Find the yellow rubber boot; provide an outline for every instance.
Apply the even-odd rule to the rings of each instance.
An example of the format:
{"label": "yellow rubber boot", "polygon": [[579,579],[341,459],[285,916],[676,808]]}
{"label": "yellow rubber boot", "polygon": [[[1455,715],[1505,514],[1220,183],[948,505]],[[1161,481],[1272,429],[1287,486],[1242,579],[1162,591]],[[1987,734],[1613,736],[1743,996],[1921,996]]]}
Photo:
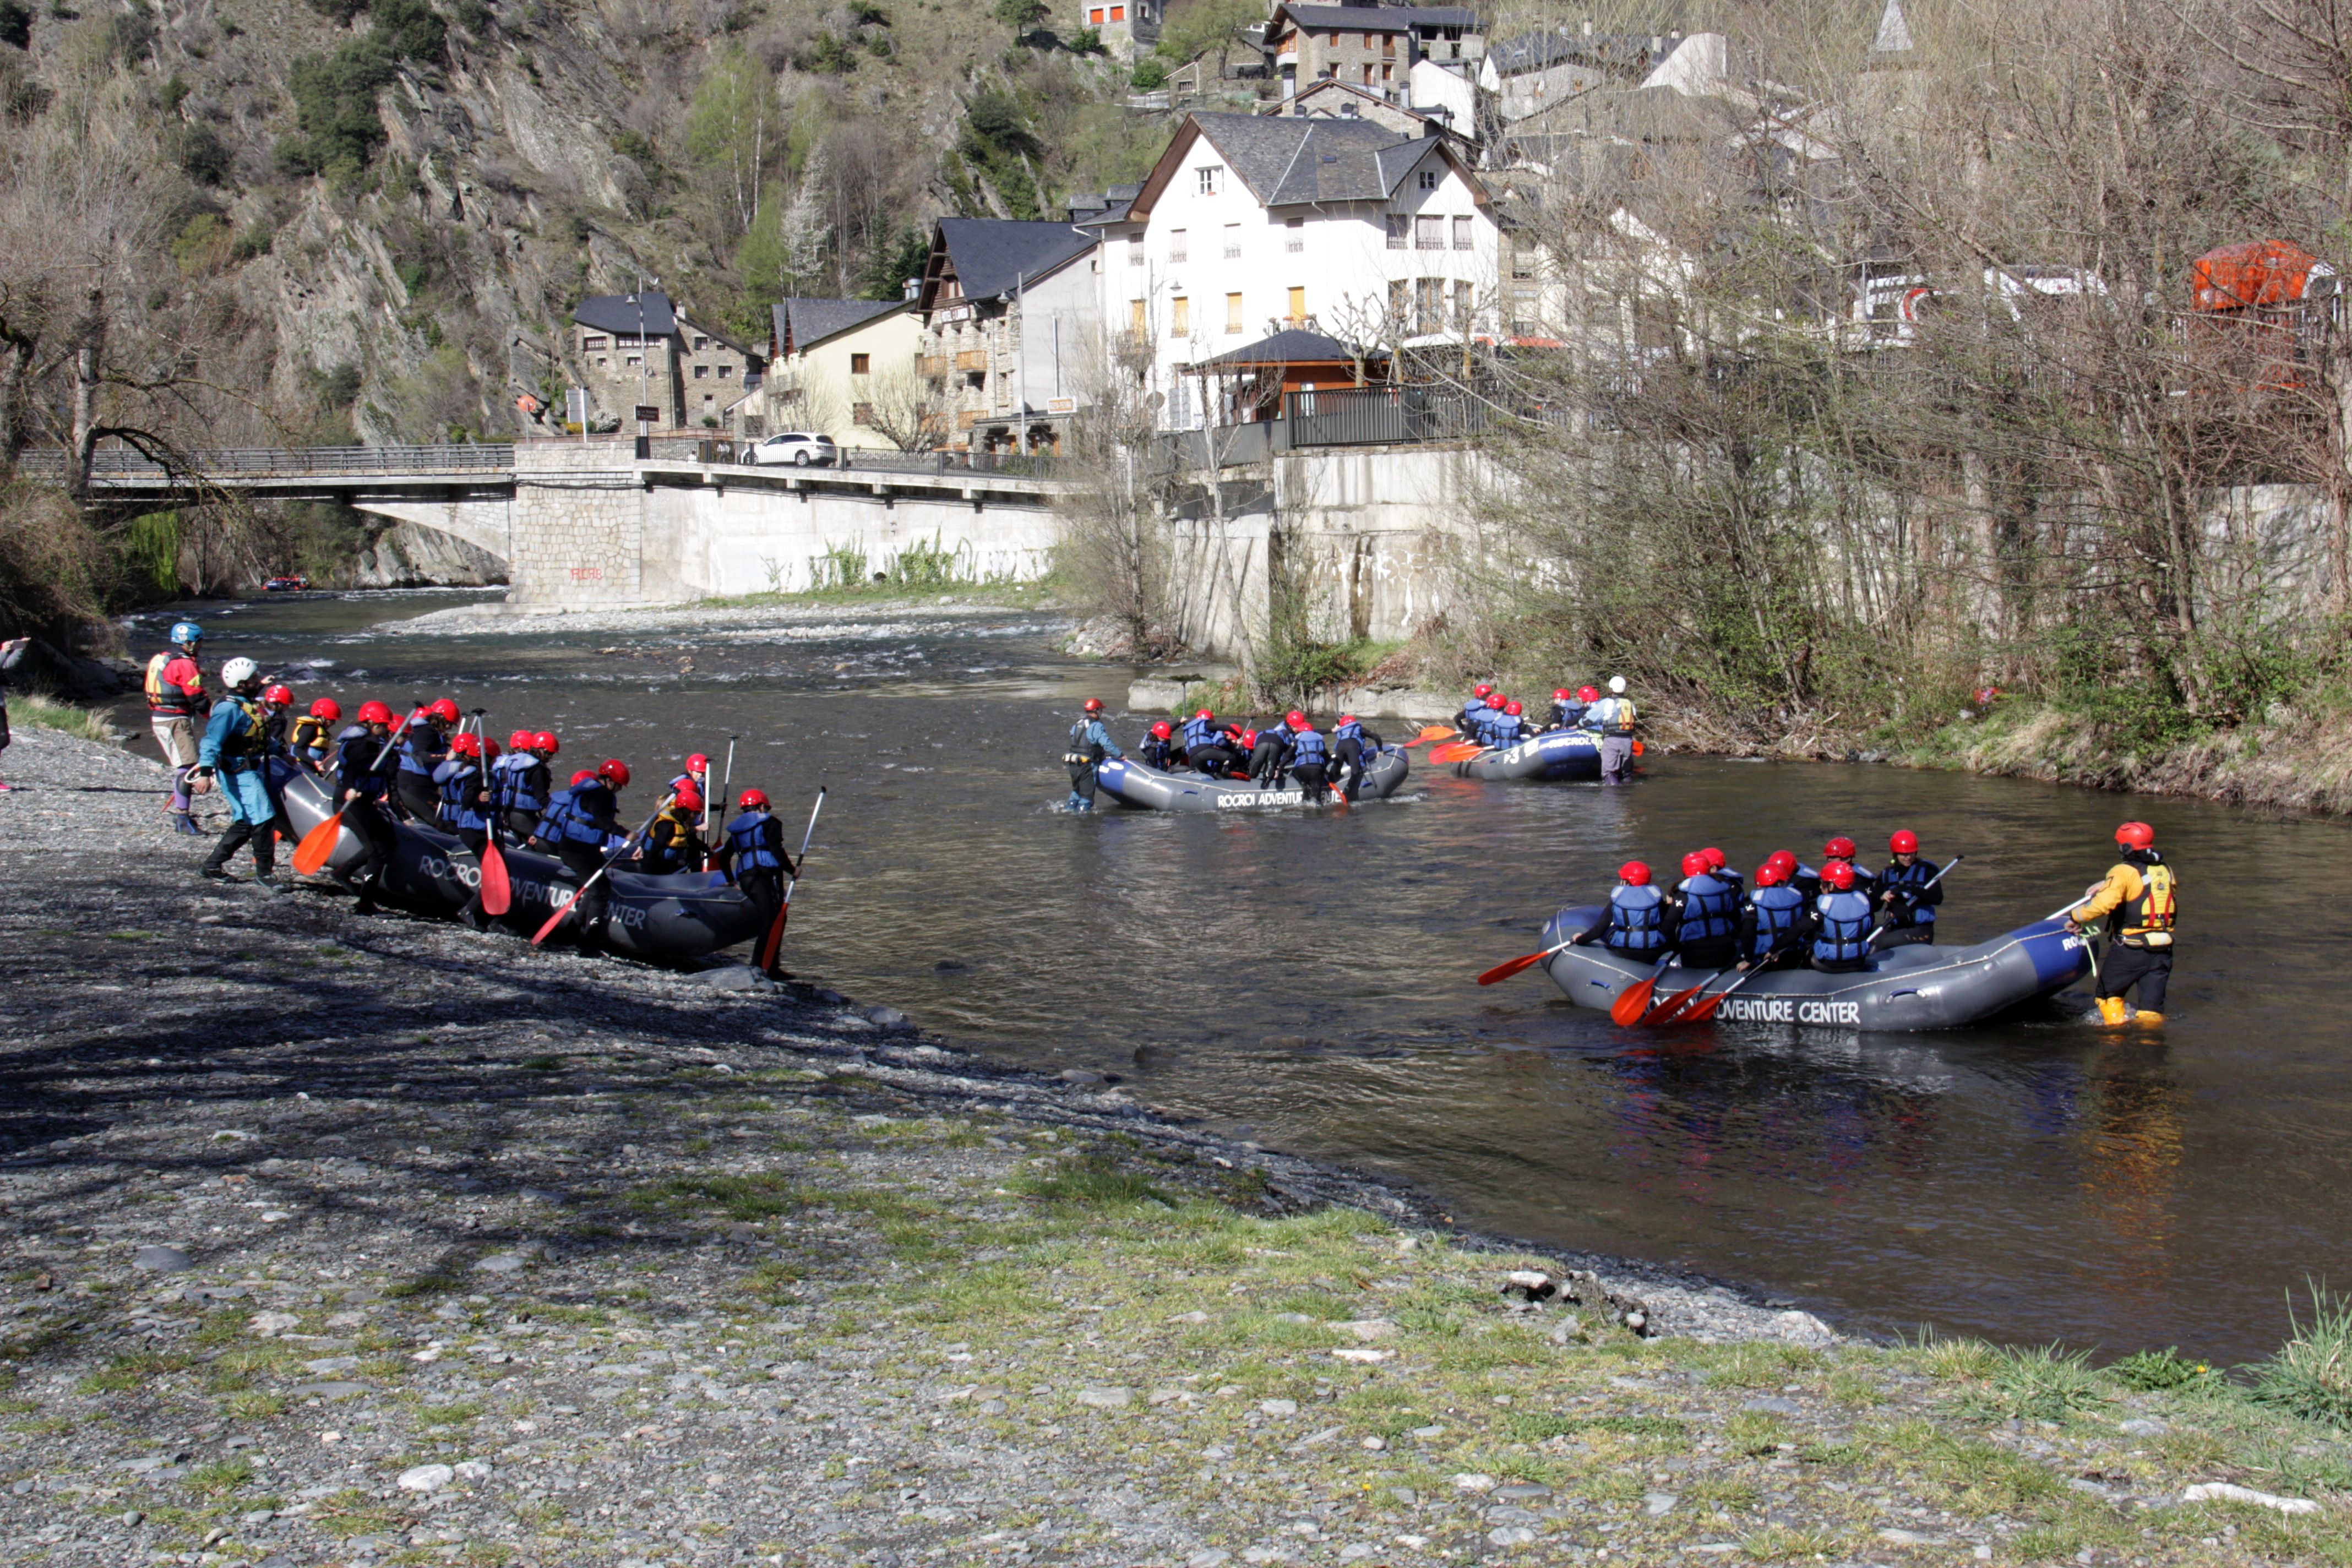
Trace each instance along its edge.
{"label": "yellow rubber boot", "polygon": [[2135,1008],[2132,1013],[2129,1021],[2137,1025],[2161,1026],[2164,1021],[2164,1015],[2157,1011]]}
{"label": "yellow rubber boot", "polygon": [[2119,1026],[2126,1021],[2127,1014],[2127,1005],[2123,997],[2119,996],[2097,997],[2097,1005],[2102,1025]]}

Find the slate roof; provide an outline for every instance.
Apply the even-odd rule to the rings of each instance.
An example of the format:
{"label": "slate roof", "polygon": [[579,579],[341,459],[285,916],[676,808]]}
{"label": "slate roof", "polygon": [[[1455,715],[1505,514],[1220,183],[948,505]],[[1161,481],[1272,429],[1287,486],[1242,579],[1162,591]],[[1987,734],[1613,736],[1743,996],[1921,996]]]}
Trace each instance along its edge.
{"label": "slate roof", "polygon": [[1068,210],[1072,224],[1089,225],[1115,223],[1124,220],[1142,188],[1140,184],[1109,185],[1100,196],[1090,193],[1068,198]]}
{"label": "slate roof", "polygon": [[983,299],[1012,292],[1024,276],[1034,280],[1092,249],[1097,242],[1096,236],[1076,231],[1066,222],[950,218],[939,219],[940,234],[965,299]]}
{"label": "slate roof", "polygon": [[1563,35],[1554,31],[1522,35],[1489,47],[1487,60],[1500,76],[1507,77],[1565,63],[1587,63],[1601,68],[1633,74],[1647,74],[1669,51],[1653,49],[1651,35]]}
{"label": "slate roof", "polygon": [[1402,32],[1416,26],[1457,27],[1475,32],[1479,25],[1475,11],[1461,7],[1421,7],[1381,5],[1286,5],[1283,10],[1302,27],[1358,32]]}
{"label": "slate roof", "polygon": [[859,300],[790,298],[772,305],[772,341],[781,353],[788,343],[793,353],[804,351],[818,342],[886,314],[906,308],[903,300],[878,301]]}
{"label": "slate roof", "polygon": [[1412,167],[1438,143],[1435,139],[1403,137],[1392,130],[1366,120],[1267,117],[1251,114],[1196,113],[1191,117],[1235,173],[1266,205],[1388,198]]}
{"label": "slate roof", "polygon": [[618,295],[592,296],[583,300],[572,314],[575,321],[593,330],[633,336],[638,334],[640,320],[639,300],[643,306],[642,317],[645,334],[651,336],[666,336],[677,331],[676,317],[669,296],[660,291],[647,290],[636,296]]}
{"label": "slate roof", "polygon": [[1239,368],[1265,365],[1292,365],[1331,363],[1352,363],[1357,355],[1347,344],[1328,335],[1291,328],[1192,366],[1194,371]]}

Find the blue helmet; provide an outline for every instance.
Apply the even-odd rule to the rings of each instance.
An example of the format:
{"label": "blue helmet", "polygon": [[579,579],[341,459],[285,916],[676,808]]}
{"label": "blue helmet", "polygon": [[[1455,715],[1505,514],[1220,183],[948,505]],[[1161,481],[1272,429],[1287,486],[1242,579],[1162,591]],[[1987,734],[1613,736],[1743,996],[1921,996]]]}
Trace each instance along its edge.
{"label": "blue helmet", "polygon": [[170,630],[170,640],[174,646],[185,647],[199,642],[205,635],[200,626],[191,621],[182,621],[174,624]]}

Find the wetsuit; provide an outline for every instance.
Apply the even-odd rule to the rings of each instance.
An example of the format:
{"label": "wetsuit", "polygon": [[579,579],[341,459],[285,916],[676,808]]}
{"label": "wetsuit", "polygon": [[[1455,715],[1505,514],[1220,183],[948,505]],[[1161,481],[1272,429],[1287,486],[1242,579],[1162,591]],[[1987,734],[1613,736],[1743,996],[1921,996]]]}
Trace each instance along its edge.
{"label": "wetsuit", "polygon": [[2087,902],[2070,912],[2078,925],[2113,915],[2113,934],[2099,968],[2096,994],[2101,999],[2126,997],[2137,987],[2137,1007],[2145,1013],[2161,1016],[2174,959],[2174,930],[2177,909],[2177,879],[2157,849],[2127,849]]}
{"label": "wetsuit", "polygon": [[1738,889],[1709,872],[1688,879],[1682,886],[1676,925],[1676,950],[1682,964],[1690,969],[1723,969],[1738,962]]}
{"label": "wetsuit", "polygon": [[583,950],[592,950],[601,943],[608,907],[608,879],[595,876],[606,861],[605,841],[626,832],[617,820],[617,798],[608,784],[593,777],[578,785],[556,793],[538,828],[539,840],[550,843],[574,881],[575,937]]}
{"label": "wetsuit", "polygon": [[761,942],[784,900],[784,877],[793,868],[783,843],[783,826],[768,810],[756,808],[743,813],[726,824],[724,843],[719,847],[716,858],[721,868],[727,871],[761,915]]}
{"label": "wetsuit", "polygon": [[1351,799],[1359,796],[1369,758],[1377,757],[1381,743],[1379,737],[1365,731],[1360,721],[1351,720],[1335,726],[1330,740],[1330,750],[1337,768],[1344,771],[1346,795]]}
{"label": "wetsuit", "polygon": [[1278,727],[1270,725],[1256,731],[1255,745],[1248,755],[1248,775],[1262,789],[1280,788],[1289,752],[1286,735]]}
{"label": "wetsuit", "polygon": [[493,810],[479,758],[452,754],[436,766],[432,780],[436,791],[436,810],[440,826],[456,836],[474,858],[478,869],[471,896],[459,917],[470,929],[484,930],[488,924],[483,909],[479,868],[488,842]]}
{"label": "wetsuit", "polygon": [[695,868],[705,852],[695,825],[695,816],[674,805],[656,815],[637,855],[639,873],[651,876],[671,875]]}
{"label": "wetsuit", "polygon": [[398,802],[407,816],[422,823],[437,821],[439,798],[433,776],[448,752],[447,737],[436,721],[414,719],[403,735],[398,752],[396,788]]}
{"label": "wetsuit", "polygon": [[1326,739],[1320,732],[1310,727],[1293,731],[1287,740],[1290,750],[1289,773],[1306,794],[1307,804],[1315,804],[1327,787],[1328,752]]}
{"label": "wetsuit", "polygon": [[362,842],[362,858],[344,876],[359,892],[358,914],[373,912],[384,871],[389,868],[396,847],[396,835],[387,802],[392,790],[390,775],[394,763],[384,740],[363,724],[353,724],[338,733],[335,755],[334,786],[343,823]]}
{"label": "wetsuit", "polygon": [[1196,718],[1185,721],[1181,731],[1186,764],[1211,777],[1225,777],[1240,761],[1240,757],[1227,742],[1223,731],[1217,728],[1213,721]]}

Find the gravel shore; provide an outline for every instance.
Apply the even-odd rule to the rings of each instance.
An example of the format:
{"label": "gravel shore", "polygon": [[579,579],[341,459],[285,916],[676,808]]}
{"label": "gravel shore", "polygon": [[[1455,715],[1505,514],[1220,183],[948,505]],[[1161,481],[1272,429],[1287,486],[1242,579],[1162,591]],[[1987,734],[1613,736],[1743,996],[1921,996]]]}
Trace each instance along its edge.
{"label": "gravel shore", "polygon": [[[0,801],[0,927],[12,960],[0,998],[0,1562],[102,1564],[1105,1563],[1815,1561],[2345,1561],[2352,1473],[2339,1433],[2260,1408],[2185,1363],[2126,1379],[1955,1341],[1878,1348],[1710,1282],[1459,1237],[1421,1195],[1171,1123],[1094,1076],[1010,1071],[806,982],[770,989],[737,965],[688,974],[577,956],[400,915],[359,920],[339,890],[198,883],[203,840],[168,837],[156,767],[118,748],[19,731]],[[2213,1481],[2314,1504],[2310,1512],[2185,1494]]]}

